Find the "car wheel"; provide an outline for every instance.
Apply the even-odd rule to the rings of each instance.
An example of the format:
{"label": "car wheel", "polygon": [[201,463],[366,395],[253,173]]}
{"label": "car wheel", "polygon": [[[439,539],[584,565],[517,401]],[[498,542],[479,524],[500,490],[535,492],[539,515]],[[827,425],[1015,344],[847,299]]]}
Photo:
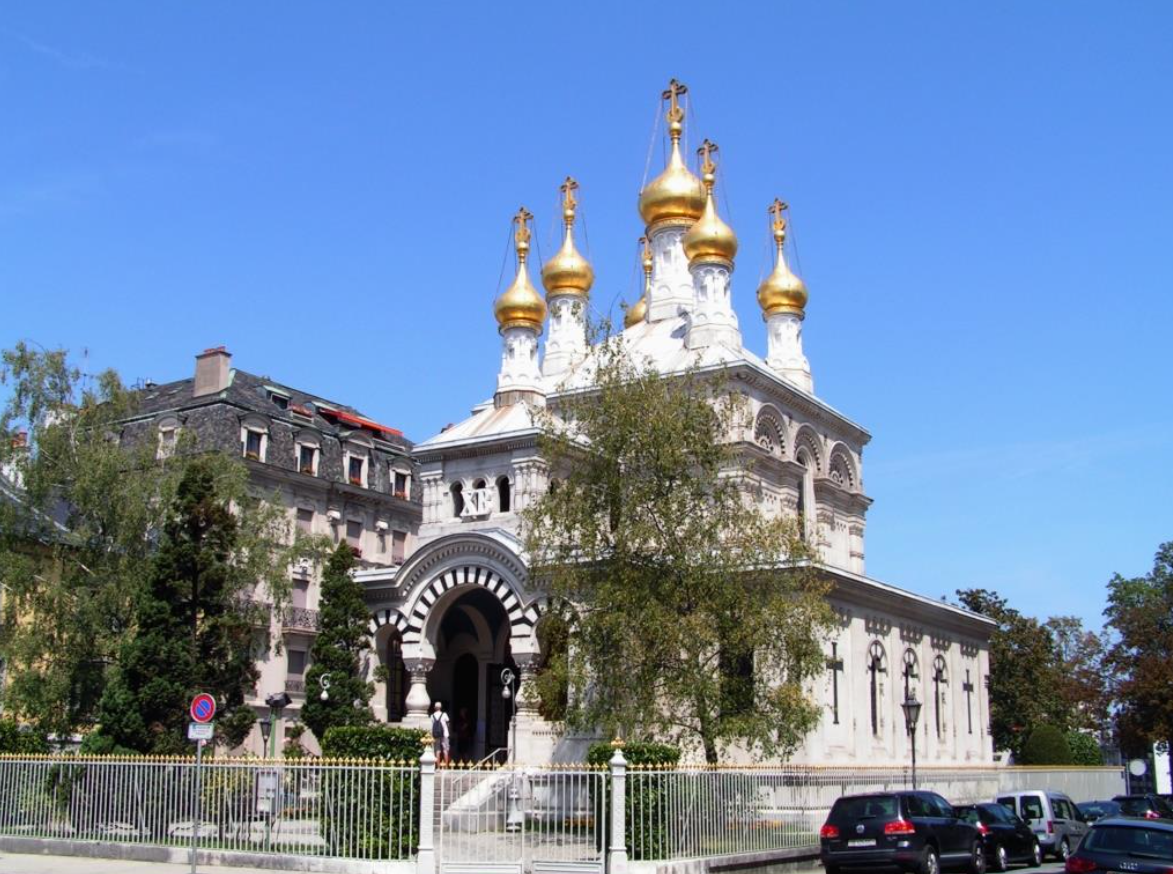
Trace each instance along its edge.
{"label": "car wheel", "polygon": [[824,864],[824,868],[825,874],[840,874],[840,870],[839,866],[831,864]]}
{"label": "car wheel", "polygon": [[1001,872],[1007,871],[1009,867],[1009,859],[1005,847],[999,844],[996,848],[994,854],[994,870]]}
{"label": "car wheel", "polygon": [[1057,854],[1056,855],[1058,860],[1065,862],[1070,855],[1070,845],[1068,840],[1065,836],[1060,843]]}
{"label": "car wheel", "polygon": [[983,843],[979,840],[973,843],[971,850],[969,863],[966,870],[971,874],[985,874],[986,868],[986,857]]}
{"label": "car wheel", "polygon": [[1039,867],[1042,863],[1043,855],[1039,844],[1036,840],[1032,846],[1032,853],[1028,864],[1031,867]]}
{"label": "car wheel", "polygon": [[931,846],[926,846],[923,853],[919,867],[919,874],[940,874],[938,857],[935,849]]}

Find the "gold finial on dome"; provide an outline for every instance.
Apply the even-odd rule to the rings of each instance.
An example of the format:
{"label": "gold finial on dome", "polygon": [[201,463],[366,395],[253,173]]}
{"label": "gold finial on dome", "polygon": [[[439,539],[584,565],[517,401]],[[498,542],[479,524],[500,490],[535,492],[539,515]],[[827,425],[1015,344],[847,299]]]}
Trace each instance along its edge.
{"label": "gold finial on dome", "polygon": [[540,332],[547,313],[545,301],[531,283],[526,264],[531,233],[528,223],[534,217],[522,206],[512,220],[515,226],[515,245],[517,256],[517,272],[514,280],[508,289],[498,297],[494,304],[494,313],[502,331],[511,327],[527,327]]}
{"label": "gold finial on dome", "polygon": [[649,239],[645,236],[640,238],[642,263],[644,275],[644,287],[642,295],[636,303],[626,310],[624,321],[625,328],[630,328],[646,320],[648,300],[650,295],[651,279],[654,264]]}
{"label": "gold finial on dome", "polygon": [[716,166],[711,157],[718,151],[717,145],[706,139],[698,151],[702,159],[702,170],[706,195],[703,213],[685,235],[682,242],[685,253],[691,263],[714,261],[731,267],[738,248],[738,241],[735,233],[718,215],[713,194]]}
{"label": "gold finial on dome", "polygon": [[563,195],[564,240],[561,248],[542,268],[541,277],[548,296],[556,294],[576,294],[584,297],[588,294],[594,279],[593,269],[590,264],[576,249],[573,238],[573,226],[575,221],[577,201],[574,192],[580,185],[569,175],[560,187]]}
{"label": "gold finial on dome", "polygon": [[648,227],[670,225],[689,226],[700,217],[704,208],[704,192],[699,180],[686,166],[681,153],[680,144],[683,131],[684,112],[678,98],[688,92],[686,86],[673,78],[661,96],[669,105],[666,115],[671,143],[671,153],[665,170],[641,191],[639,199],[639,212]]}
{"label": "gold finial on dome", "polygon": [[787,204],[776,198],[768,211],[771,216],[771,228],[776,247],[776,256],[773,270],[760,285],[757,291],[757,297],[765,317],[776,314],[787,313],[804,317],[808,294],[807,289],[803,281],[790,270],[785,259],[783,248],[786,235],[786,220],[783,214],[789,209]]}

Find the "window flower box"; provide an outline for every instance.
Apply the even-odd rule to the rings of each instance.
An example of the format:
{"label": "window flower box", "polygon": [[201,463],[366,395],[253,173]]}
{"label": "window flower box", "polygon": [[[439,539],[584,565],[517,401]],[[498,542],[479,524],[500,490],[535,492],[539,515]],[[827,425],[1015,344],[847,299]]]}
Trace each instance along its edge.
{"label": "window flower box", "polygon": [[260,461],[260,453],[253,451],[245,451],[245,458],[253,461]]}
{"label": "window flower box", "polygon": [[302,466],[300,469],[300,473],[306,475],[314,475],[313,466]]}
{"label": "window flower box", "polygon": [[363,485],[362,478],[358,476],[351,476],[349,479],[350,484],[352,485],[361,487]]}

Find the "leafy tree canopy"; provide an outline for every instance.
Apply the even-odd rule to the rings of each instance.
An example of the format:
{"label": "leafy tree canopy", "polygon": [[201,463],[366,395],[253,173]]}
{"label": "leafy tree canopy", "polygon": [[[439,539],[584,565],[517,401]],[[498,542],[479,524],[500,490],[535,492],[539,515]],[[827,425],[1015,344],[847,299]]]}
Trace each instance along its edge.
{"label": "leafy tree canopy", "polygon": [[1120,708],[1118,717],[1123,744],[1129,754],[1141,752],[1140,745],[1157,744],[1168,748],[1173,745],[1173,541],[1159,546],[1152,571],[1146,576],[1128,579],[1116,574],[1108,584],[1108,604],[1105,613],[1109,626],[1117,638],[1108,653],[1107,662],[1113,673],[1114,693]]}
{"label": "leafy tree canopy", "polygon": [[991,730],[996,749],[1008,749],[1019,759],[1026,738],[1034,728],[1044,725],[1058,726],[1060,732],[1070,725],[1072,708],[1063,694],[1063,679],[1058,651],[1051,631],[1032,617],[1025,616],[1008,606],[1006,599],[986,589],[967,589],[956,592],[960,601],[966,608],[995,620],[997,626],[990,639],[990,671],[989,694]]}
{"label": "leafy tree canopy", "polygon": [[549,657],[539,681],[543,702],[561,707],[559,690],[565,688],[565,717],[570,724],[698,745],[711,763],[721,749],[737,743],[764,755],[788,755],[818,722],[820,707],[807,695],[811,679],[824,671],[823,643],[832,623],[827,581],[814,565],[815,555],[792,518],[769,518],[759,509],[747,446],[731,441],[744,417],[745,404],[717,376],[693,370],[664,379],[646,362],[633,360],[619,338],[609,338],[593,351],[597,390],[561,400],[552,414],[539,416],[543,432],[540,449],[553,479],[549,492],[524,511],[526,541],[535,577],[549,582],[554,608],[568,628],[566,649]]}
{"label": "leafy tree canopy", "polygon": [[[0,416],[0,463],[19,487],[17,500],[0,500],[0,574],[6,586],[1,647],[11,680],[5,692],[5,710],[45,732],[61,736],[93,726],[109,672],[125,640],[140,626],[139,604],[154,605],[150,594],[158,569],[153,557],[163,529],[174,522],[177,492],[189,466],[199,458],[186,438],[170,458],[160,459],[153,439],[136,444],[123,438],[123,423],[137,412],[138,396],[112,371],[86,375],[63,350],[43,351],[21,342],[0,356],[0,380],[7,392]],[[282,510],[251,495],[242,461],[218,456],[213,476],[218,500],[233,508],[236,530],[231,560],[233,580],[257,585],[257,596],[281,604],[288,594],[288,563],[301,546],[286,548],[288,525]]]}

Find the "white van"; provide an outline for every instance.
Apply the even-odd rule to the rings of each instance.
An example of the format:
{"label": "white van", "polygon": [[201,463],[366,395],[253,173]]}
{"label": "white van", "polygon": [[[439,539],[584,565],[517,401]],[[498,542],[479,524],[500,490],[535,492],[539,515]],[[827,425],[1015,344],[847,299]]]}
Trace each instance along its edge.
{"label": "white van", "polygon": [[1043,790],[1030,790],[1003,794],[993,799],[998,803],[1006,806],[1028,824],[1037,837],[1041,849],[1064,861],[1077,847],[1088,829],[1087,821],[1072,800],[1063,793]]}

